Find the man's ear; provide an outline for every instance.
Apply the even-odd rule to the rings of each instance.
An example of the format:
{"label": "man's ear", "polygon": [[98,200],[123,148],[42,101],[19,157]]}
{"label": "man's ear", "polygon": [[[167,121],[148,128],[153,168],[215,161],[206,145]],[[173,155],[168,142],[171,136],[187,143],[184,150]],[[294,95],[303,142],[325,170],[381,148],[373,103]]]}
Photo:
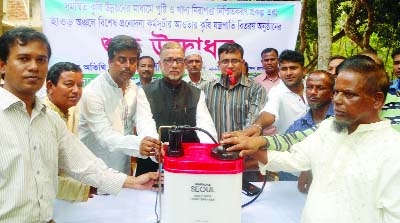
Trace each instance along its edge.
{"label": "man's ear", "polygon": [[5,62],[2,60],[0,60],[0,73],[5,73],[5,68],[6,62]]}
{"label": "man's ear", "polygon": [[55,86],[49,79],[46,83],[46,90],[47,94],[51,94],[53,91],[53,87]]}
{"label": "man's ear", "polygon": [[305,77],[307,73],[307,68],[305,67],[303,67],[303,77]]}
{"label": "man's ear", "polygon": [[374,99],[374,108],[377,109],[381,109],[383,107],[385,100],[384,93],[382,92],[377,92],[376,94],[375,92]]}

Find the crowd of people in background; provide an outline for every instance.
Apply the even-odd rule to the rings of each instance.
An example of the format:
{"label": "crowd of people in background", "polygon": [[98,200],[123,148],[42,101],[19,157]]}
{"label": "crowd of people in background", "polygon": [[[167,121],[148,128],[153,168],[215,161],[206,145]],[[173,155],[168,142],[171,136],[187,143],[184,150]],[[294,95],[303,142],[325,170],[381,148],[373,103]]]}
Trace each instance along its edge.
{"label": "crowd of people in background", "polygon": [[[266,177],[270,180],[297,180],[299,192],[309,193],[302,219],[303,222],[400,222],[400,149],[400,49],[394,49],[392,54],[394,79],[390,80],[381,60],[374,52],[367,51],[347,58],[339,55],[331,57],[326,70],[307,71],[303,54],[294,50],[279,51],[270,46],[260,51],[262,73],[254,77],[248,75],[248,65],[244,58],[245,51],[239,43],[224,43],[218,49],[218,65],[220,77],[204,73],[201,51],[184,49],[178,42],[168,42],[163,45],[158,59],[142,55],[143,50],[133,36],[121,35],[113,37],[108,47],[108,69],[83,88],[83,74],[79,65],[66,61],[58,61],[48,69],[52,47],[44,34],[29,28],[21,27],[6,32],[0,38],[0,69],[1,74],[0,105],[0,218],[12,222],[52,222],[54,197],[71,201],[86,201],[95,194],[116,194],[124,187],[136,189],[149,189],[162,178],[158,172],[161,143],[169,140],[167,132],[158,133],[158,127],[168,125],[187,125],[204,129],[223,144],[230,144],[229,151],[238,150],[245,159],[248,172],[257,174],[256,178],[247,177],[252,180]],[[183,134],[183,142],[195,142],[212,143],[211,139],[202,132],[191,130]],[[45,83],[47,97],[42,100],[35,95]],[[163,76],[156,81],[154,76],[157,63]],[[136,82],[132,78],[137,71],[139,76]],[[132,156],[137,162],[132,169]]]}

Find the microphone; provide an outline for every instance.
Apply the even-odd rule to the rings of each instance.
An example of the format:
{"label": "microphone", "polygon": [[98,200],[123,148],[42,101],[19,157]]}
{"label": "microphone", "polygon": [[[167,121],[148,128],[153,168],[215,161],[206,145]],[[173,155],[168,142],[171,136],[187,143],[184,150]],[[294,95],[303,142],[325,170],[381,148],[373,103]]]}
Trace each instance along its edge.
{"label": "microphone", "polygon": [[235,85],[237,82],[236,78],[233,76],[233,72],[232,70],[228,68],[226,72],[228,76],[230,84]]}

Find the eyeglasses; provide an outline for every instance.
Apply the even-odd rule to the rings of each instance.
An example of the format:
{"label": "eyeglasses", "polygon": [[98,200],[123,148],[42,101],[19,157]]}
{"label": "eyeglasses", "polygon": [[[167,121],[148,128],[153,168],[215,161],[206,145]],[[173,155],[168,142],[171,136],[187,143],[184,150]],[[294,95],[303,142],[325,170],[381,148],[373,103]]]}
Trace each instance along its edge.
{"label": "eyeglasses", "polygon": [[228,60],[230,59],[225,59],[219,62],[224,65],[228,65],[230,63],[233,65],[235,65],[243,61],[240,59],[234,59]]}
{"label": "eyeglasses", "polygon": [[182,58],[167,58],[163,59],[163,61],[164,63],[169,65],[173,65],[174,61],[175,62],[179,65],[182,65],[184,63],[184,59]]}
{"label": "eyeglasses", "polygon": [[137,59],[138,58],[134,57],[129,58],[120,56],[121,57],[117,57],[117,61],[121,64],[125,64],[129,61],[130,64],[135,64],[137,63]]}

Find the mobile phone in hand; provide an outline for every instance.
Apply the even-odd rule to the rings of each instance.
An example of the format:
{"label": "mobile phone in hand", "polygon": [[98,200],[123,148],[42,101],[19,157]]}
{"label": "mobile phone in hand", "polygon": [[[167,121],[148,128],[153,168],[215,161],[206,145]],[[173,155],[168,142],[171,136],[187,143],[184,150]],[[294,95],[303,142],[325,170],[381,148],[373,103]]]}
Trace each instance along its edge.
{"label": "mobile phone in hand", "polygon": [[261,189],[253,184],[249,182],[245,181],[243,181],[242,184],[242,193],[248,196],[254,196],[260,193],[261,191]]}

